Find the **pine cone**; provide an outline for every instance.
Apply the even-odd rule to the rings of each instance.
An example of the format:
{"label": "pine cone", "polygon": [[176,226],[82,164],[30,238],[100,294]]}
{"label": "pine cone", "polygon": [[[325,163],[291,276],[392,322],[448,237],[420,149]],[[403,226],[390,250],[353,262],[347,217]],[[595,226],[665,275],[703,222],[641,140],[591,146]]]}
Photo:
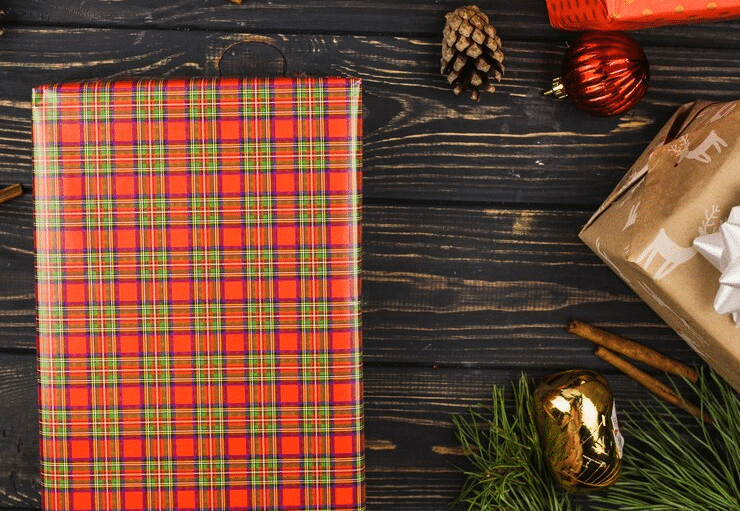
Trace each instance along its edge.
{"label": "pine cone", "polygon": [[479,90],[491,93],[495,90],[492,78],[500,82],[504,71],[501,41],[494,28],[489,22],[489,17],[474,5],[458,8],[454,11],[446,14],[446,23],[443,33],[441,72],[454,87],[454,93],[459,94],[466,89],[471,88],[471,98],[476,101],[479,99]]}

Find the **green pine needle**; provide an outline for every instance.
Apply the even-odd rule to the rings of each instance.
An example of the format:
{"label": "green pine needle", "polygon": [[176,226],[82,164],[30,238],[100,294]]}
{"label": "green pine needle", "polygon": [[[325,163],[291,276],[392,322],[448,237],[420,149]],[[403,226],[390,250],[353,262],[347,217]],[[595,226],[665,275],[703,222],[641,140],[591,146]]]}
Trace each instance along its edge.
{"label": "green pine needle", "polygon": [[[624,450],[622,475],[617,483],[607,491],[587,494],[590,504],[595,511],[740,511],[740,396],[713,371],[702,372],[698,384],[685,383],[695,398],[689,400],[699,403],[703,413],[713,418],[713,425],[675,413],[673,408],[658,399],[649,404],[639,403],[633,405],[637,413],[629,414],[626,422],[634,425],[624,433],[627,440]],[[552,482],[545,466],[532,413],[532,382],[523,375],[514,387],[514,407],[512,415],[505,408],[503,389],[493,387],[492,404],[484,413],[471,410],[467,416],[452,416],[456,434],[473,468],[463,469],[467,479],[459,495],[450,505],[467,504],[469,511],[580,511],[578,505],[571,502],[570,497]]]}
{"label": "green pine needle", "polygon": [[[642,421],[631,421],[634,427],[624,433],[628,440],[624,448],[623,471],[620,480],[607,492],[588,495],[596,510],[642,511],[647,509],[654,511],[740,511],[740,396],[714,373],[710,371],[711,379],[702,374],[697,384],[687,384],[704,412],[712,418],[714,425],[709,425],[699,419],[693,420],[677,417],[672,408],[657,400],[650,405],[642,404],[634,405]],[[636,418],[632,414],[627,420]]]}
{"label": "green pine needle", "polygon": [[467,416],[452,416],[456,434],[471,464],[472,469],[462,469],[467,478],[459,495],[450,505],[466,503],[469,511],[578,511],[578,507],[572,504],[568,496],[554,485],[547,471],[539,445],[539,440],[532,414],[531,381],[522,374],[518,385],[514,385],[514,412],[511,416],[505,408],[503,388],[494,387],[492,393],[492,406],[486,409],[486,414],[471,410]]}

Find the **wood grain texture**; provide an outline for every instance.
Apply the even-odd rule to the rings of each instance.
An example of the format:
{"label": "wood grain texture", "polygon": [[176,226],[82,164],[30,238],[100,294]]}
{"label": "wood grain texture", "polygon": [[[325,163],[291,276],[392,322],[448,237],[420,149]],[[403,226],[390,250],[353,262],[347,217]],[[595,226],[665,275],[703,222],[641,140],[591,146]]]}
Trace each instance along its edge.
{"label": "wood grain texture", "polygon": [[[4,350],[35,350],[36,321],[35,316],[35,291],[33,229],[33,198],[28,189],[23,196],[0,205],[0,326],[0,352]],[[0,392],[0,403],[2,400],[2,392]]]}
{"label": "wood grain texture", "polygon": [[36,378],[36,363],[34,355],[14,355],[3,353],[0,360],[0,506],[11,508],[40,507],[39,445]]}
{"label": "wood grain texture", "polygon": [[[45,0],[5,0],[3,7],[8,14],[2,23],[21,25],[139,27],[148,29],[163,28],[218,31],[246,31],[260,33],[347,33],[377,35],[387,34],[404,35],[440,35],[444,24],[444,15],[462,4],[454,0],[401,0],[326,0],[307,2],[299,0],[248,0],[237,6],[225,0],[163,0],[155,3],[145,0],[112,1],[108,0],[90,0],[80,3]],[[505,40],[534,40],[558,42],[573,38],[573,33],[553,29],[549,24],[545,0],[489,0],[479,5],[490,15],[493,24]],[[669,46],[712,48],[738,48],[736,35],[740,21],[730,20],[721,22],[658,28],[635,32],[636,38],[645,44]]]}
{"label": "wood grain texture", "polygon": [[[521,42],[507,48],[508,74],[498,90],[478,103],[454,95],[437,71],[440,47],[436,40],[383,37],[289,35],[269,36],[186,31],[25,28],[10,31],[3,37],[0,64],[0,181],[31,183],[31,144],[30,104],[32,87],[49,82],[137,76],[193,76],[225,74],[243,75],[352,75],[364,79],[365,136],[364,141],[365,197],[370,198],[560,204],[596,208],[678,105],[697,98],[728,100],[737,97],[740,79],[732,70],[740,67],[740,55],[737,51],[646,48],[653,65],[651,90],[634,111],[617,118],[592,118],[569,104],[541,96],[542,91],[558,72],[562,49],[541,43]],[[686,61],[702,73],[689,74]]]}
{"label": "wood grain texture", "polygon": [[[469,408],[488,403],[492,385],[508,387],[519,378],[520,371],[407,368],[400,370],[396,367],[369,365],[365,372],[365,407],[366,435],[369,446],[382,445],[386,448],[366,450],[368,501],[368,510],[402,509],[407,510],[445,510],[462,485],[463,477],[453,466],[464,465],[465,460],[454,437],[450,414],[466,414]],[[3,356],[0,360],[0,438],[0,509],[40,508],[40,486],[35,382],[36,376],[35,358],[31,355]],[[622,411],[632,411],[629,400],[649,399],[643,389],[620,375],[612,374],[603,366]],[[630,428],[639,427],[639,419],[632,422],[621,420],[622,426],[628,441]],[[528,376],[538,380],[549,374],[540,369],[527,372]]]}
{"label": "wood grain texture", "polygon": [[576,236],[590,215],[583,212],[556,210],[529,210],[385,206],[366,208],[363,227],[363,329],[366,353],[371,361],[476,367],[538,367],[569,361],[594,368],[593,346],[563,330],[573,316],[610,328],[618,326],[620,333],[687,361],[697,360],[693,352],[611,271]]}
{"label": "wood grain texture", "polygon": [[[430,2],[423,0],[388,1],[360,1],[324,0],[307,3],[293,0],[267,1],[247,1],[237,6],[225,0],[188,0],[151,3],[144,0],[113,2],[102,0],[86,1],[83,5],[47,0],[7,0],[3,7],[8,13],[7,22],[23,24],[84,25],[98,26],[103,22],[109,26],[140,26],[148,28],[181,28],[209,30],[272,32],[289,30],[316,33],[337,32],[368,33],[441,34],[445,14],[459,5],[449,0]],[[544,1],[524,0],[515,6],[505,0],[487,2],[486,8],[494,17],[497,28],[510,35],[535,32],[556,37],[557,31],[550,28]]]}
{"label": "wood grain texture", "polygon": [[[590,215],[584,211],[485,209],[441,207],[370,205],[363,211],[363,330],[367,362],[440,366],[487,367],[535,367],[572,361],[589,368],[599,364],[592,356],[593,346],[563,330],[574,316],[607,327],[617,326],[621,333],[690,363],[699,359],[646,305],[577,238],[577,232]],[[0,268],[4,268],[4,278],[0,280],[0,349],[35,349],[35,312],[32,245],[32,198],[27,195],[0,206]]]}

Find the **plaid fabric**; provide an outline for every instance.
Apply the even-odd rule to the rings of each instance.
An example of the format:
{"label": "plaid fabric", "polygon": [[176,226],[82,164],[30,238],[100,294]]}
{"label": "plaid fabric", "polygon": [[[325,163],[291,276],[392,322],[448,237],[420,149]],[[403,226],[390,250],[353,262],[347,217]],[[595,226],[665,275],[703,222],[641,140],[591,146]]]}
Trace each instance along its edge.
{"label": "plaid fabric", "polygon": [[41,449],[45,510],[355,510],[364,508],[364,467],[359,306],[360,84],[358,80],[332,78],[287,80],[169,80],[55,85],[35,89],[33,103]]}

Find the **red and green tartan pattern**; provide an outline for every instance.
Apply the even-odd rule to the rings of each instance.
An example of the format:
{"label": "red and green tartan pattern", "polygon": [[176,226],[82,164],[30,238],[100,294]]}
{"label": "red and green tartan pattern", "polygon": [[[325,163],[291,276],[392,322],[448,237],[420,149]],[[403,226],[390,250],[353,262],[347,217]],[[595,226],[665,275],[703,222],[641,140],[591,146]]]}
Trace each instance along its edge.
{"label": "red and green tartan pattern", "polygon": [[34,160],[41,449],[43,504],[45,510],[356,510],[364,508],[364,457],[361,371],[359,247],[361,119],[360,82],[353,78],[152,80],[64,84],[35,89],[33,102]]}

